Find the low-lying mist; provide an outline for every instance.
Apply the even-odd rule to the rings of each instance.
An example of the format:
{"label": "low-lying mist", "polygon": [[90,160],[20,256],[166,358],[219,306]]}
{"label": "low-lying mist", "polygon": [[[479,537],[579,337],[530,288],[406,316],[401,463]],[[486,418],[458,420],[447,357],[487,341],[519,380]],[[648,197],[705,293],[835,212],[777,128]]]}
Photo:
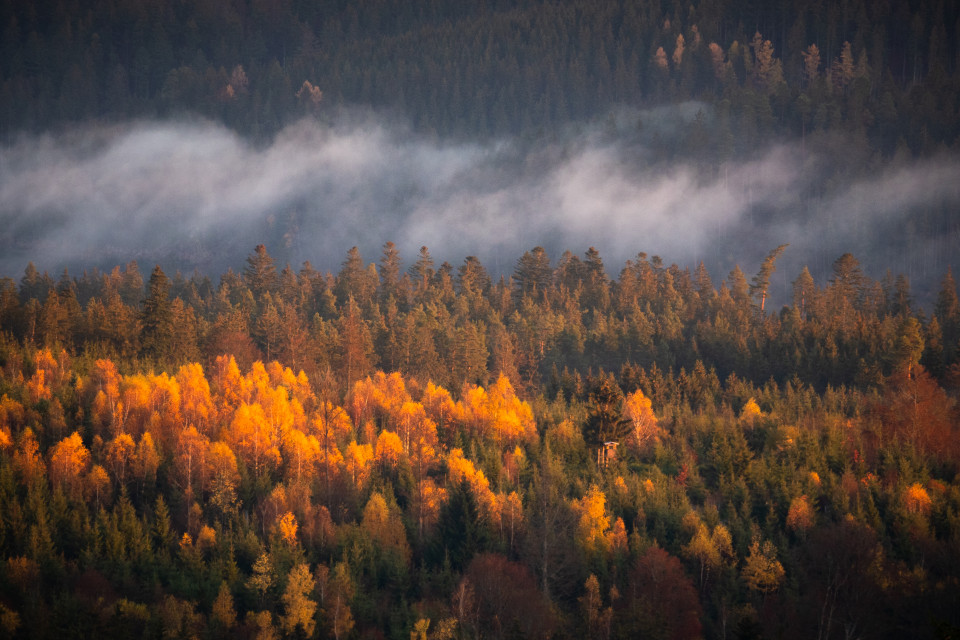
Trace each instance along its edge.
{"label": "low-lying mist", "polygon": [[[948,267],[960,254],[960,158],[951,155],[917,162],[887,163],[874,170],[838,170],[836,159],[798,143],[775,145],[762,154],[715,163],[655,159],[639,136],[611,134],[609,123],[546,142],[454,143],[425,138],[371,116],[327,124],[305,121],[288,127],[267,145],[254,145],[221,126],[203,122],[142,122],[81,128],[62,135],[25,136],[0,149],[0,275],[19,278],[28,261],[56,276],[61,269],[107,268],[136,258],[145,272],[156,262],[169,271],[195,269],[214,277],[229,267],[242,268],[244,257],[261,241],[278,261],[298,267],[306,259],[319,269],[336,271],[351,246],[357,245],[368,263],[378,261],[384,241],[394,241],[408,265],[425,244],[436,260],[460,264],[467,255],[477,255],[493,275],[509,275],[522,252],[541,244],[555,261],[565,249],[581,255],[591,245],[598,249],[612,278],[640,251],[692,268],[703,259],[717,285],[736,263],[751,277],[770,248],[789,242],[771,286],[775,302],[787,301],[791,282],[806,263],[821,286],[829,276],[831,263],[846,251],[857,257],[870,277],[881,278],[887,269],[909,276],[920,301],[927,302]],[[679,136],[692,108],[634,113],[621,119],[628,123],[642,122],[644,135],[657,134],[660,146]]]}

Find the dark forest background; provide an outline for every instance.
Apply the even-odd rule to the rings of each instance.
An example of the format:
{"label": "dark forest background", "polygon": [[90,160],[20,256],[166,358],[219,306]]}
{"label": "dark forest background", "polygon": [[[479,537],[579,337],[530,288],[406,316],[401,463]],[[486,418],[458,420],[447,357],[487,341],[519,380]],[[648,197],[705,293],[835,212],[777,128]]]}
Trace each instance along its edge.
{"label": "dark forest background", "polygon": [[751,149],[772,136],[800,137],[809,132],[840,129],[885,158],[900,152],[920,155],[955,146],[958,133],[958,80],[960,11],[954,3],[935,0],[895,2],[779,0],[775,2],[518,2],[503,0],[476,3],[324,0],[320,1],[136,2],[121,0],[16,2],[0,2],[0,132],[7,136],[23,130],[39,131],[83,121],[162,117],[182,112],[201,114],[254,137],[269,136],[292,119],[306,114],[327,115],[348,104],[398,110],[421,131],[464,136],[533,135],[601,117],[620,104],[636,106],[702,100],[716,109],[716,126],[692,131],[674,152],[725,155]]}

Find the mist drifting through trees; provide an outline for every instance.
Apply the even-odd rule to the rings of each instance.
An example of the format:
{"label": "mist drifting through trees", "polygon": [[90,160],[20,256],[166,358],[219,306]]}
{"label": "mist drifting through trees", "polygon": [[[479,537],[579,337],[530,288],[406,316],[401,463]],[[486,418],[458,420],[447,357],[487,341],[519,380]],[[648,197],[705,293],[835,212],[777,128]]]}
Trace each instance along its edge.
{"label": "mist drifting through trees", "polygon": [[[508,273],[516,254],[540,244],[554,255],[595,245],[610,265],[620,265],[643,250],[690,268],[702,260],[715,273],[727,273],[736,263],[750,271],[773,245],[789,243],[780,272],[793,277],[806,264],[819,279],[829,276],[829,266],[841,253],[852,252],[877,279],[888,269],[907,276],[927,304],[955,254],[960,232],[955,219],[932,213],[960,206],[959,161],[950,155],[886,166],[875,173],[845,175],[825,148],[807,152],[794,143],[779,145],[740,160],[708,168],[691,161],[657,161],[631,130],[638,118],[647,134],[669,134],[709,108],[694,104],[686,109],[687,117],[665,122],[663,114],[644,112],[622,115],[623,136],[598,127],[553,143],[522,146],[516,142],[466,144],[431,140],[368,117],[336,127],[303,122],[285,129],[266,145],[255,145],[213,123],[140,123],[122,127],[78,129],[66,137],[27,137],[0,150],[0,214],[4,219],[2,273],[15,277],[30,261],[52,271],[110,266],[133,259],[185,271],[236,268],[251,238],[264,239],[278,258],[297,266],[306,260],[323,269],[336,268],[343,246],[357,245],[370,256],[386,241],[393,241],[406,257],[426,244],[442,260],[477,254],[496,275]],[[778,305],[788,300],[787,278],[781,277],[772,291]]]}
{"label": "mist drifting through trees", "polygon": [[457,3],[405,0],[0,1],[0,638],[448,640],[510,639],[951,638],[960,634],[960,310],[960,4],[933,0],[818,2],[558,0]]}

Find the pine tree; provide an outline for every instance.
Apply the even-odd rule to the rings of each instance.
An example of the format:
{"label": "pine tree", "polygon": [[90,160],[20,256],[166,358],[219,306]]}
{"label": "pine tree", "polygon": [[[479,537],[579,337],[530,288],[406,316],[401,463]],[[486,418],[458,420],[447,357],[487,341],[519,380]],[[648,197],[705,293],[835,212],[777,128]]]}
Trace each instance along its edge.
{"label": "pine tree", "polygon": [[418,299],[423,301],[426,294],[432,284],[435,275],[434,268],[434,262],[427,247],[422,245],[417,261],[409,268],[408,272],[411,278],[414,288],[414,292]]}
{"label": "pine tree", "polygon": [[247,265],[244,270],[243,278],[247,286],[258,300],[265,293],[271,293],[275,291],[279,283],[274,259],[268,253],[264,245],[260,244],[255,247],[254,253],[250,254],[246,259]]}
{"label": "pine tree", "polygon": [[813,305],[816,292],[816,286],[807,266],[805,266],[793,284],[793,307],[799,311],[801,318],[805,319]]}
{"label": "pine tree", "polygon": [[779,256],[790,244],[783,244],[771,251],[763,261],[760,270],[753,279],[750,286],[750,293],[760,299],[760,313],[764,313],[766,297],[771,275],[775,270],[775,263]]}
{"label": "pine tree", "polygon": [[362,309],[366,309],[368,304],[373,301],[378,282],[375,267],[372,273],[364,265],[363,259],[358,248],[354,246],[348,252],[347,259],[342,263],[342,267],[336,278],[335,294],[340,305],[345,305],[348,299],[352,297]]}
{"label": "pine tree", "polygon": [[463,571],[475,555],[489,547],[491,541],[485,520],[467,478],[464,478],[450,493],[447,501],[441,509],[436,528],[432,551],[434,560],[439,565],[448,560],[452,569],[456,571]]}
{"label": "pine tree", "polygon": [[380,296],[383,301],[392,296],[396,299],[399,299],[400,270],[400,257],[399,252],[393,242],[387,241],[383,247],[383,253],[380,263]]}
{"label": "pine tree", "polygon": [[602,375],[595,384],[589,395],[589,413],[584,429],[584,439],[588,442],[594,444],[602,444],[611,441],[621,441],[629,434],[631,423],[623,414],[623,393],[611,375]]}
{"label": "pine tree", "polygon": [[147,298],[143,302],[140,318],[142,327],[141,332],[141,354],[160,360],[165,358],[168,354],[174,331],[172,320],[173,316],[169,296],[171,286],[169,280],[158,264],[150,275]]}
{"label": "pine tree", "polygon": [[543,247],[538,246],[529,251],[524,253],[517,263],[513,276],[514,284],[519,295],[526,295],[536,293],[540,295],[549,290],[552,278],[552,272],[548,255]]}

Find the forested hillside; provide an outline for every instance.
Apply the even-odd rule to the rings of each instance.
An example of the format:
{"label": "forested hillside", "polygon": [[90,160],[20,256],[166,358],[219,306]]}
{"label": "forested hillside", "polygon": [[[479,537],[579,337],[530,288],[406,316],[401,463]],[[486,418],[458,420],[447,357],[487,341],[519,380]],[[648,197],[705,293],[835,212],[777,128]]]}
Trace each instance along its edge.
{"label": "forested hillside", "polygon": [[[402,0],[0,0],[0,637],[7,638],[663,639],[960,638],[960,304],[956,282],[960,113],[960,4],[941,0],[480,1]],[[645,245],[673,256],[634,253]]]}
{"label": "forested hillside", "polygon": [[793,275],[793,302],[773,309],[766,295],[782,247],[773,250],[756,275],[736,269],[721,279],[700,266],[692,272],[640,253],[611,279],[598,251],[550,257],[539,246],[521,255],[510,278],[492,279],[477,258],[437,266],[425,246],[408,267],[389,242],[375,265],[351,249],[337,274],[278,266],[263,245],[249,255],[242,274],[168,276],[158,265],[147,277],[136,264],[55,279],[30,265],[20,281],[0,280],[0,630],[8,637],[653,638],[949,638],[960,632],[960,414],[960,304],[953,275],[945,273],[933,313],[915,308],[905,277],[872,280],[849,253],[836,259],[830,281],[816,283],[806,269]]}
{"label": "forested hillside", "polygon": [[0,133],[9,134],[96,119],[111,121],[189,113],[202,114],[252,136],[267,136],[301,115],[328,117],[344,106],[361,105],[396,111],[422,131],[475,136],[554,131],[569,123],[600,119],[613,108],[702,100],[716,116],[708,131],[690,130],[684,152],[703,154],[705,147],[721,157],[753,148],[772,137],[800,137],[812,131],[854,132],[857,142],[889,157],[896,152],[926,154],[955,144],[957,133],[960,11],[955,3],[936,1],[822,3],[808,0],[668,2],[633,3],[614,0],[527,2],[500,0],[474,3],[322,0],[318,2],[244,0],[180,3],[109,0],[78,2],[4,0],[0,5]]}

